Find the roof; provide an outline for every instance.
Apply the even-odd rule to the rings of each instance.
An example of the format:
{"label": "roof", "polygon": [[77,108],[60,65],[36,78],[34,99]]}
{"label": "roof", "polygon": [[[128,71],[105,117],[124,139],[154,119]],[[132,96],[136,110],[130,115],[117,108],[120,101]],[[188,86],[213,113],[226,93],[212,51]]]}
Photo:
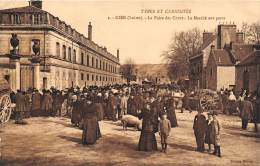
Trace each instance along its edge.
{"label": "roof", "polygon": [[202,51],[203,50],[207,47],[213,43],[217,36],[214,34],[210,36],[209,36],[205,42],[203,42],[203,43],[199,49],[198,48],[199,52],[189,57],[189,59],[193,59],[201,56],[204,54],[201,53]]}
{"label": "roof", "polygon": [[217,36],[214,34],[210,36],[207,38],[207,39],[202,45],[199,50],[203,50],[204,49],[210,45],[211,45],[214,40],[215,40]]}
{"label": "roof", "polygon": [[230,54],[224,49],[215,49],[214,51],[213,49],[212,55],[213,55],[217,65],[220,66],[231,66],[235,64],[232,61]]}
{"label": "roof", "polygon": [[27,6],[23,7],[13,8],[0,10],[1,13],[45,13],[47,12],[43,10],[33,6]]}
{"label": "roof", "polygon": [[251,44],[243,44],[233,43],[232,46],[231,54],[232,54],[236,61],[241,61],[245,59],[248,55],[254,51],[253,45]]}
{"label": "roof", "polygon": [[256,50],[250,54],[242,61],[237,65],[239,66],[245,66],[259,64],[260,62],[260,50]]}

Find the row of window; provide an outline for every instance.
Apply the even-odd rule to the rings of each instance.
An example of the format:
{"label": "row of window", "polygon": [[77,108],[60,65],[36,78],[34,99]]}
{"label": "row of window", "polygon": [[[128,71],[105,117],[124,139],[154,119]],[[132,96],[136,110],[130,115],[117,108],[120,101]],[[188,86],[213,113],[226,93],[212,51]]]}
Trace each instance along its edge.
{"label": "row of window", "polygon": [[[85,62],[85,55],[82,51],[81,55],[80,62],[81,65],[85,65],[93,67],[101,70],[108,71],[113,73],[117,73],[117,71],[116,67],[111,64],[108,63],[104,61],[96,59],[93,57],[89,58],[91,57],[88,55],[86,55],[86,65]],[[76,63],[76,59],[77,55],[76,56],[76,51],[77,50],[73,49],[73,54],[71,47],[69,47],[67,48],[64,44],[62,47],[62,56],[60,51],[61,47],[59,42],[56,42],[56,53],[57,57],[62,57],[62,59],[64,59],[74,63]],[[90,60],[91,62],[92,65],[90,65]]]}
{"label": "row of window", "polygon": [[84,75],[84,73],[81,73],[81,80],[84,81],[82,80],[93,81],[114,81],[112,82],[116,81],[116,78],[113,77],[103,76],[100,75],[99,77],[97,74],[95,78],[94,74],[90,75],[92,74],[88,74]]}
{"label": "row of window", "polygon": [[[43,23],[43,19],[41,14],[32,14],[28,17],[30,18],[30,23],[33,24],[39,24]],[[25,17],[24,15],[16,14],[12,14],[11,13],[10,18],[12,24],[20,24],[22,23],[21,18],[21,17]]]}

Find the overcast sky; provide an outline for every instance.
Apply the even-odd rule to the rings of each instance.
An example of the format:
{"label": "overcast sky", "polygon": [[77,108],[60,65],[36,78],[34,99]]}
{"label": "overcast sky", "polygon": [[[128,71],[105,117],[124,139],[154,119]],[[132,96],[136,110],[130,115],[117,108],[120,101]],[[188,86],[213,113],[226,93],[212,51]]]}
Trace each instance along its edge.
{"label": "overcast sky", "polygon": [[[198,26],[201,30],[214,31],[218,25],[219,21],[214,20],[210,21],[196,20],[191,21],[185,20],[180,21],[166,20],[122,20],[108,19],[108,17],[121,16],[143,16],[144,19],[148,16],[183,16],[185,17],[190,16],[225,17],[225,19],[220,22],[234,22],[240,27],[242,22],[248,22],[248,23],[260,21],[260,0],[233,0],[229,1],[225,0],[190,0],[182,1],[178,0],[168,1],[151,1],[147,0],[139,1],[135,0],[101,1],[77,0],[43,0],[43,9],[58,17],[77,30],[81,33],[87,36],[87,26],[89,21],[91,21],[93,26],[93,40],[101,46],[106,46],[111,53],[116,54],[116,49],[120,48],[120,60],[122,64],[126,58],[131,57],[136,61],[134,62],[141,64],[154,63],[158,64],[163,62],[161,56],[162,51],[167,50],[169,44],[174,33],[183,30],[187,30]],[[158,13],[147,14],[141,13],[141,9],[151,9],[155,10],[160,9],[166,10],[170,9],[190,9],[192,13],[188,14]],[[0,0],[0,9],[25,6],[29,4],[27,0]]]}

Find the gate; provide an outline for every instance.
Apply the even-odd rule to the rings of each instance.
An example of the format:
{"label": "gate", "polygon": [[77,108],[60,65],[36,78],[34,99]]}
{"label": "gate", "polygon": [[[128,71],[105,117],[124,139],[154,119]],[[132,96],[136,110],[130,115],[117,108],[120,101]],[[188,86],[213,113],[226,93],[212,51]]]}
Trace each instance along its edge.
{"label": "gate", "polygon": [[21,66],[20,76],[21,80],[20,78],[21,84],[20,83],[21,87],[21,90],[25,91],[29,89],[29,88],[33,88],[33,67],[31,66]]}

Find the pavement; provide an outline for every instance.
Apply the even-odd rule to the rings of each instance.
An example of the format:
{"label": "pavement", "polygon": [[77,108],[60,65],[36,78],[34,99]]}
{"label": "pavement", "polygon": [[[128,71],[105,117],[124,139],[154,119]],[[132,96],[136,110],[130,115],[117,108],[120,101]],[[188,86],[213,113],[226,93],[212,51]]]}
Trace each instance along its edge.
{"label": "pavement", "polygon": [[201,153],[195,151],[196,147],[195,140],[192,128],[193,120],[195,112],[189,113],[187,112],[181,113],[177,110],[177,116],[179,127],[173,128],[169,140],[168,152],[166,154],[160,152],[161,147],[158,133],[156,133],[158,147],[158,151],[154,152],[138,152],[137,148],[140,132],[133,128],[128,128],[128,131],[123,131],[120,122],[103,121],[99,122],[101,130],[102,136],[95,145],[85,146],[81,145],[81,130],[71,125],[70,119],[58,117],[40,117],[27,119],[28,124],[24,125],[17,125],[12,121],[0,126],[0,149],[1,155],[0,165],[9,166],[28,166],[32,165],[49,166],[95,165],[102,165],[106,166],[115,165],[133,166],[138,165],[158,165],[193,166],[260,166],[260,133],[253,132],[254,126],[250,123],[247,131],[241,129],[241,120],[237,117],[233,116],[219,115],[219,119],[222,125],[221,143],[222,157],[220,158],[207,152]]}

